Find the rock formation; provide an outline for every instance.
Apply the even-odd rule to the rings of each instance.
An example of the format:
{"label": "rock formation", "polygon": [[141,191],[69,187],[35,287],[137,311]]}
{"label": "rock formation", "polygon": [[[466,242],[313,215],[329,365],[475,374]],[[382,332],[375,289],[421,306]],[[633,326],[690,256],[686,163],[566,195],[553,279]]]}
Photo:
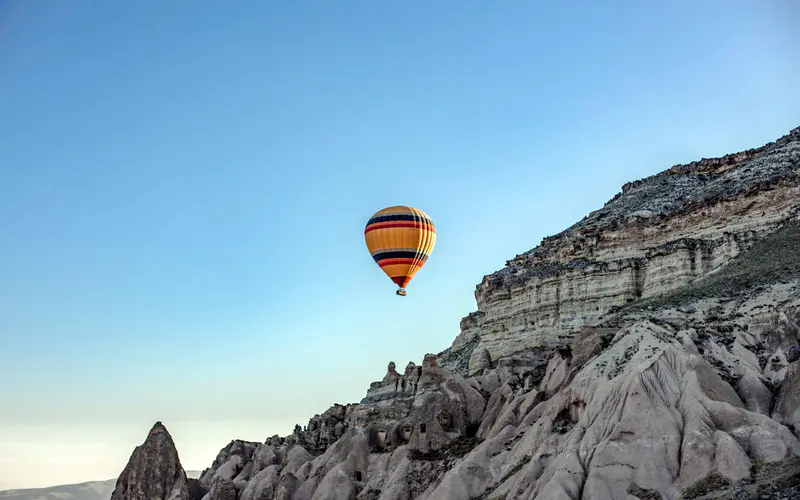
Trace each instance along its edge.
{"label": "rock formation", "polygon": [[[800,128],[762,148],[681,166],[624,186],[621,194],[577,224],[507,263],[504,269],[484,278],[475,293],[479,309],[462,320],[461,333],[450,348],[399,369],[393,361],[359,404],[336,405],[284,438],[274,436],[261,443],[234,441],[224,448],[198,481],[206,500],[411,500],[567,500],[759,498],[800,498],[800,153]],[[175,477],[166,461],[164,477]]]}
{"label": "rock formation", "polygon": [[724,157],[677,166],[649,178],[625,185],[621,194],[562,233],[545,239],[540,246],[509,261],[504,269],[485,277],[475,292],[478,310],[462,320],[461,333],[453,344],[454,349],[477,337],[475,355],[469,362],[470,372],[476,373],[483,365],[479,357],[484,347],[494,359],[531,346],[541,345],[586,325],[593,324],[616,307],[682,287],[718,270],[757,241],[797,215],[800,195],[797,166],[800,156],[800,127],[777,141],[763,147]]}
{"label": "rock formation", "polygon": [[117,481],[116,486],[111,496],[111,500],[197,500],[198,490],[197,481],[188,479],[179,459],[178,453],[171,436],[161,422],[157,422],[152,428],[143,444],[135,448],[128,463]]}

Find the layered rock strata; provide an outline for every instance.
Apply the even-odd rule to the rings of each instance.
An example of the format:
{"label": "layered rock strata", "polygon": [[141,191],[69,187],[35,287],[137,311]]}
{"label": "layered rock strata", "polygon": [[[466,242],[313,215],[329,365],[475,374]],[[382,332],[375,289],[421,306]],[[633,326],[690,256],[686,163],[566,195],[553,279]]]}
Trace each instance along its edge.
{"label": "layered rock strata", "polygon": [[540,345],[596,322],[615,307],[682,287],[714,272],[798,213],[800,194],[800,127],[772,144],[732,155],[676,166],[655,176],[624,185],[622,192],[605,205],[562,233],[544,239],[540,246],[509,261],[504,269],[485,277],[474,292],[479,309],[462,320],[460,334],[452,344],[457,349],[478,338],[467,372],[476,373],[487,366],[486,359],[495,359],[529,347]]}

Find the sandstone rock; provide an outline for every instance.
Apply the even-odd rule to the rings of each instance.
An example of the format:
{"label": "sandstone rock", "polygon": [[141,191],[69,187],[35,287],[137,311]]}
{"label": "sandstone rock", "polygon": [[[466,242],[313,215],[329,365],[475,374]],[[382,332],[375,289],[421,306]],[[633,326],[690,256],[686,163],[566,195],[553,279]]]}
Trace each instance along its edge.
{"label": "sandstone rock", "polygon": [[368,430],[370,446],[375,449],[389,449],[408,444],[414,449],[424,452],[438,449],[459,436],[465,436],[469,427],[477,424],[484,410],[485,402],[483,395],[460,376],[438,366],[436,362],[436,355],[429,354],[424,357],[422,366],[417,366],[408,373],[413,377],[396,391],[394,381],[386,380],[378,384],[373,384],[361,404],[353,410],[351,425]]}
{"label": "sandstone rock", "polygon": [[[321,453],[344,434],[349,425],[349,418],[355,405],[345,405],[335,404],[321,415],[317,414],[310,419],[304,431],[300,431],[298,427],[295,433],[296,442],[312,453]],[[390,363],[387,378],[383,380],[390,385],[401,378],[394,368],[394,363]]]}
{"label": "sandstone rock", "polygon": [[211,467],[203,471],[199,479],[200,483],[208,490],[212,490],[214,483],[216,479],[233,480],[236,484],[242,481],[246,482],[252,473],[252,467],[242,476],[240,476],[250,461],[255,450],[259,447],[259,443],[237,440],[232,440],[228,445],[219,452]]}
{"label": "sandstone rock", "polygon": [[483,372],[483,370],[491,368],[492,362],[490,352],[485,348],[475,349],[473,356],[476,358],[474,360],[470,358],[470,366],[472,366],[472,371],[479,374]]}
{"label": "sandstone rock", "polygon": [[[369,498],[378,499],[567,498],[574,499],[625,498],[629,491],[648,491],[671,499],[715,476],[728,485],[749,477],[753,464],[780,463],[800,453],[800,443],[790,430],[758,411],[763,401],[748,405],[732,386],[738,365],[745,366],[743,374],[760,382],[758,356],[743,345],[733,325],[753,331],[753,349],[768,358],[786,332],[773,327],[800,304],[799,282],[766,287],[759,294],[728,299],[704,299],[676,310],[669,307],[633,311],[583,332],[566,345],[552,348],[546,358],[541,350],[532,349],[498,360],[496,367],[468,380],[439,366],[435,356],[428,356],[421,366],[409,362],[401,376],[417,380],[417,389],[396,387],[394,376],[373,384],[362,404],[350,406],[335,405],[327,415],[343,419],[349,429],[317,458],[286,439],[281,449],[261,444],[252,453],[253,472],[268,463],[241,491],[241,500],[277,498],[294,499]],[[227,462],[249,447],[229,445],[216,462]],[[305,432],[325,422],[324,414],[315,416]],[[446,429],[440,419],[443,411],[453,418]],[[303,457],[290,467],[291,455],[303,451]],[[752,320],[741,311],[760,311]],[[788,389],[794,376],[790,369],[785,384]],[[714,363],[729,362],[731,368]],[[750,324],[771,326],[750,328]]]}
{"label": "sandstone rock", "polygon": [[[615,337],[615,342],[584,366],[570,384],[532,408],[529,404],[517,419],[508,421],[502,434],[495,431],[495,436],[509,436],[505,449],[476,448],[427,493],[426,499],[467,499],[483,495],[487,498],[565,498],[576,499],[625,498],[632,486],[654,491],[666,498],[675,498],[680,492],[714,473],[733,483],[749,476],[753,461],[777,462],[800,454],[800,442],[785,427],[763,415],[748,411],[731,386],[722,379],[702,355],[686,352],[676,333],[685,331],[687,324],[666,328],[658,325],[660,310],[631,317]],[[566,359],[554,352],[548,373],[555,374]],[[735,320],[738,308],[732,306],[720,322]],[[491,398],[510,398],[509,388],[502,387]],[[490,399],[484,424],[498,412]],[[513,401],[504,403],[507,408],[523,407]],[[766,290],[764,295],[776,297],[775,290]],[[742,300],[738,306],[747,308],[749,300]],[[766,303],[763,296],[749,299]],[[789,305],[777,303],[776,309]],[[694,322],[688,314],[684,321]],[[473,477],[484,477],[476,483]]]}
{"label": "sandstone rock", "polygon": [[[615,308],[637,299],[651,297],[682,287],[716,271],[795,215],[800,197],[800,178],[797,173],[800,162],[800,134],[794,132],[767,146],[717,159],[703,160],[687,166],[677,166],[664,173],[625,186],[622,193],[600,209],[558,235],[544,239],[540,246],[509,261],[505,269],[485,277],[475,292],[479,309],[462,320],[462,333],[453,344],[454,349],[476,335],[480,337],[479,348],[487,348],[493,360],[529,346],[538,345],[597,321]],[[475,373],[481,360],[473,356],[469,373]]]}
{"label": "sandstone rock", "polygon": [[787,373],[786,379],[783,383],[772,415],[773,419],[787,426],[800,436],[800,361],[795,361],[791,365]]}
{"label": "sandstone rock", "polygon": [[[190,500],[189,484],[171,436],[161,422],[157,422],[150,431],[143,444],[135,448],[127,465],[119,477],[114,491],[111,496],[111,500]],[[196,495],[198,490],[196,486],[192,489]]]}
{"label": "sandstone rock", "polygon": [[438,366],[437,363],[437,355],[428,353],[424,356],[423,363],[423,367],[425,368],[429,368]]}
{"label": "sandstone rock", "polygon": [[242,491],[240,500],[258,500],[262,498],[269,498],[274,497],[277,487],[280,481],[280,474],[281,466],[276,464],[267,467],[258,472],[248,483],[246,487]]}
{"label": "sandstone rock", "polygon": [[210,494],[210,500],[238,500],[238,491],[233,481],[218,476],[214,481]]}
{"label": "sandstone rock", "polygon": [[749,410],[757,413],[768,414],[772,405],[773,399],[773,395],[758,376],[758,374],[752,370],[747,370],[743,376],[739,380],[737,388],[738,393],[748,409]]}
{"label": "sandstone rock", "polygon": [[572,363],[576,366],[581,367],[593,357],[601,352],[603,347],[602,332],[595,328],[584,328],[575,338],[571,343]]}
{"label": "sandstone rock", "polygon": [[190,497],[190,500],[202,500],[209,491],[200,483],[199,479],[193,478],[188,478],[188,488]]}
{"label": "sandstone rock", "polygon": [[251,471],[252,476],[254,476],[263,470],[270,466],[276,465],[280,463],[281,459],[275,449],[274,445],[266,444],[259,444],[252,454],[252,463],[253,465]]}

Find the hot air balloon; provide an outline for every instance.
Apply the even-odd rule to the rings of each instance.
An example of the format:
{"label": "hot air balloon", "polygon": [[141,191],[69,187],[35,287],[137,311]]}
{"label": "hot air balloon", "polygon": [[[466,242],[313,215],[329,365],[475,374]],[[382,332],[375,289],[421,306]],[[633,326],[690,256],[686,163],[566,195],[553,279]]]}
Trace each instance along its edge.
{"label": "hot air balloon", "polygon": [[406,296],[405,288],[429,257],[435,245],[436,233],[433,222],[423,211],[407,206],[391,206],[376,212],[369,220],[365,228],[365,237],[367,248],[375,261],[389,278],[398,286],[397,295]]}

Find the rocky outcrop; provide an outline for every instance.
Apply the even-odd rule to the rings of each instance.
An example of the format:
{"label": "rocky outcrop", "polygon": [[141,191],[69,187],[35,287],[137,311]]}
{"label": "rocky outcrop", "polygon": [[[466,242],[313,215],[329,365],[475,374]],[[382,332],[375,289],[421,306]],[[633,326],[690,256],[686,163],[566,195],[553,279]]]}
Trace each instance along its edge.
{"label": "rocky outcrop", "polygon": [[518,500],[600,500],[631,499],[794,498],[800,491],[800,263],[800,132],[799,128],[777,142],[755,150],[678,167],[624,187],[623,193],[575,226],[509,262],[506,268],[484,279],[476,294],[479,308],[461,321],[461,334],[450,348],[399,369],[393,361],[358,404],[335,405],[286,437],[273,436],[262,443],[231,441],[198,480],[207,500]]}
{"label": "rocky outcrop", "polygon": [[206,499],[222,500],[233,485],[234,491],[237,487],[241,488],[245,485],[252,475],[253,466],[251,458],[260,444],[258,443],[239,440],[233,440],[224,448],[218,454],[210,468],[203,471],[198,482],[209,492]]}
{"label": "rocky outcrop", "polygon": [[336,404],[322,414],[318,414],[310,419],[305,429],[301,429],[299,425],[295,427],[293,437],[295,442],[313,454],[318,455],[324,452],[330,445],[343,436],[349,425],[349,418],[355,405],[342,405]]}
{"label": "rocky outcrop", "polygon": [[205,500],[255,500],[271,498],[290,498],[294,491],[293,486],[283,493],[283,497],[275,496],[282,487],[285,491],[292,481],[291,476],[304,464],[314,458],[309,452],[295,443],[296,438],[291,436],[286,438],[269,437],[264,444],[239,440],[233,440],[219,452],[211,467],[204,471],[199,481],[206,490]]}
{"label": "rocky outcrop", "polygon": [[757,241],[797,215],[800,196],[800,132],[799,128],[775,142],[753,150],[672,168],[657,175],[624,186],[623,191],[603,207],[560,234],[544,239],[540,246],[509,261],[504,269],[485,277],[475,292],[478,310],[462,320],[461,333],[453,343],[454,350],[475,339],[466,373],[477,373],[486,366],[484,349],[495,359],[529,347],[544,344],[587,325],[596,324],[604,315],[629,302],[678,289],[718,270]]}
{"label": "rocky outcrop", "polygon": [[[195,500],[190,492],[189,481],[179,459],[178,453],[171,436],[161,422],[157,422],[150,431],[144,443],[135,448],[128,463],[117,481],[116,486],[111,496],[111,500]],[[197,485],[191,489],[197,494]]]}
{"label": "rocky outcrop", "polygon": [[[440,366],[435,356],[427,355],[416,378],[417,365],[400,375],[391,362],[383,379],[373,384],[362,402],[344,412],[347,431],[318,457],[296,444],[295,435],[259,444],[243,462],[243,471],[252,463],[246,482],[229,481],[218,488],[236,489],[241,500],[272,499],[489,499],[627,499],[630,493],[644,498],[728,498],[733,492],[778,495],[797,489],[788,472],[800,458],[800,442],[779,408],[791,408],[796,389],[793,363],[785,364],[783,354],[799,341],[795,322],[800,306],[800,279],[761,287],[739,297],[707,297],[623,311],[596,326],[585,328],[567,343],[547,353],[533,349],[497,361],[497,366],[466,379]],[[215,462],[218,469],[238,456],[228,445]],[[418,386],[397,382],[408,373]],[[785,488],[772,481],[779,476]]]}
{"label": "rocky outcrop", "polygon": [[367,431],[371,449],[388,451],[404,445],[422,453],[436,452],[458,438],[473,437],[486,403],[477,386],[471,385],[459,375],[451,373],[445,368],[438,366],[436,355],[427,354],[420,367],[409,361],[402,377],[393,375],[393,363],[390,363],[387,375],[381,383],[373,384],[361,404],[354,408],[350,424]]}
{"label": "rocky outcrop", "polygon": [[[384,380],[373,384],[361,405],[335,405],[321,415],[315,415],[303,430],[297,425],[293,434],[284,438],[274,436],[261,443],[234,440],[221,450],[211,467],[203,472],[199,481],[207,490],[206,500],[240,499],[240,500],[340,498],[371,491],[375,494],[392,487],[399,498],[420,494],[427,478],[434,478],[475,445],[477,432],[486,402],[481,392],[493,387],[490,380],[474,380],[470,382],[438,365],[436,355],[427,354],[420,366],[410,361],[403,375],[397,373],[394,363],[390,363]],[[416,474],[422,482],[409,484],[403,475],[394,469],[399,461],[410,474]]]}
{"label": "rocky outcrop", "polygon": [[[789,408],[794,389],[791,369],[784,370],[781,352],[790,349],[800,334],[792,321],[800,304],[800,280],[796,279],[751,291],[736,298],[709,296],[623,312],[575,336],[569,345],[552,351],[544,373],[530,369],[541,361],[531,353],[517,353],[512,364],[487,370],[483,375],[466,379],[473,385],[487,384],[488,399],[478,432],[479,444],[413,499],[625,499],[634,494],[643,498],[702,498],[707,495],[758,492],[768,498],[795,490],[794,482],[781,489],[771,484],[775,474],[761,475],[761,471],[791,469],[800,456],[800,443],[790,427],[769,416],[773,396],[784,394]],[[758,399],[766,393],[766,404]]]}

